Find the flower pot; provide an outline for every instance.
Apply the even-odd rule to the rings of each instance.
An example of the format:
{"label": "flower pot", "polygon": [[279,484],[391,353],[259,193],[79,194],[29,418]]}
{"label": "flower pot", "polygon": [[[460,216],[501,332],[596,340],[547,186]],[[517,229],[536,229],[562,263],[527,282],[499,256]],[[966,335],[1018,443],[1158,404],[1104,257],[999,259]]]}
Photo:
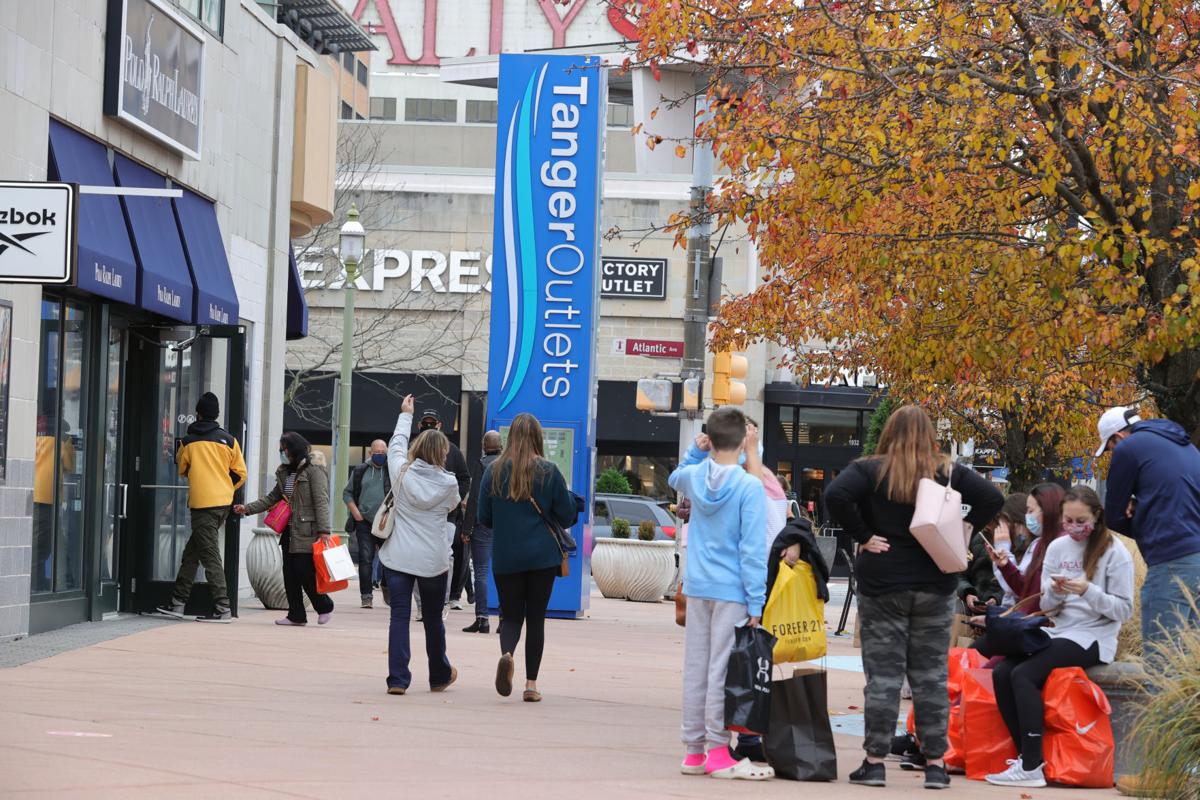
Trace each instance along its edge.
{"label": "flower pot", "polygon": [[603,596],[610,598],[623,598],[640,602],[659,602],[669,588],[674,577],[674,543],[667,541],[644,542],[639,540],[605,538],[596,540],[592,556],[592,575]]}
{"label": "flower pot", "polygon": [[[255,595],[266,609],[286,610],[288,606],[283,580],[282,567],[282,554],[279,542],[279,535],[269,528],[253,528],[254,537],[248,545],[246,551],[246,567],[248,578]],[[305,597],[305,607],[310,607],[307,597]]]}

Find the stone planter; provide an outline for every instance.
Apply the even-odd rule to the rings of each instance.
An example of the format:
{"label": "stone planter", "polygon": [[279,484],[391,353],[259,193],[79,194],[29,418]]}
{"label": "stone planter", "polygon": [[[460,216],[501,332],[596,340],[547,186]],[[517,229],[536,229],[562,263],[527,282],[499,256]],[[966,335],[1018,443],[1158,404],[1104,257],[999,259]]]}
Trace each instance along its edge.
{"label": "stone planter", "polygon": [[1090,668],[1086,671],[1089,678],[1102,688],[1112,708],[1111,718],[1115,747],[1114,778],[1141,773],[1141,765],[1135,761],[1134,748],[1129,746],[1132,730],[1145,698],[1143,688],[1148,679],[1141,665],[1133,662],[1118,661],[1113,663]]}
{"label": "stone planter", "polygon": [[675,574],[674,543],[669,541],[644,542],[637,540],[602,538],[596,540],[592,554],[592,575],[603,596],[610,598],[623,598],[640,602],[659,602],[670,587]]}
{"label": "stone planter", "polygon": [[[279,535],[269,528],[253,528],[254,537],[248,545],[246,551],[246,569],[250,583],[255,595],[266,609],[286,610],[288,606],[282,572],[282,555],[279,543]],[[306,609],[310,607],[308,598],[304,597]]]}

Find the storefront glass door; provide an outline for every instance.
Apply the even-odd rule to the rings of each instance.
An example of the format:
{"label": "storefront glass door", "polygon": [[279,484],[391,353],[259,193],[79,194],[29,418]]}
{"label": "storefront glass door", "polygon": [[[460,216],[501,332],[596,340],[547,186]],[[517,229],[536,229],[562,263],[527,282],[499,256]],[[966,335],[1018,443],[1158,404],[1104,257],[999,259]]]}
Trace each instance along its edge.
{"label": "storefront glass door", "polygon": [[[137,440],[129,444],[135,468],[129,491],[136,501],[133,517],[137,540],[134,544],[136,565],[135,608],[145,611],[169,600],[190,532],[187,478],[179,476],[175,457],[179,441],[187,434],[188,426],[196,421],[195,406],[203,392],[214,392],[221,404],[220,424],[241,440],[243,436],[244,400],[243,334],[240,328],[204,328],[198,336],[193,328],[163,329],[134,329],[130,365],[139,396],[129,407],[137,409],[134,424]],[[233,601],[237,570],[237,523],[231,519],[221,549]],[[200,568],[187,610],[199,613],[211,610],[204,573]]]}
{"label": "storefront glass door", "polygon": [[127,351],[128,330],[123,320],[112,316],[108,327],[102,375],[103,399],[103,471],[100,501],[97,608],[92,618],[118,612],[121,581],[123,577],[121,566],[121,536],[122,522],[127,516],[129,499],[128,484],[123,481],[122,451],[124,382]]}

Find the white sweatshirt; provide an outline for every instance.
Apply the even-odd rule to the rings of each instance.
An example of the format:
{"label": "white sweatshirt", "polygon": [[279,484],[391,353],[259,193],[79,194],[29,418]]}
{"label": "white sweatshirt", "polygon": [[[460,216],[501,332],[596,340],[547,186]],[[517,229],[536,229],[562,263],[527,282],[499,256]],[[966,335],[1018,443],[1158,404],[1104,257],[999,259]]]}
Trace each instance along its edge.
{"label": "white sweatshirt", "polygon": [[1043,564],[1040,607],[1054,619],[1055,626],[1044,629],[1051,637],[1068,639],[1086,649],[1098,641],[1100,660],[1110,664],[1115,657],[1119,632],[1122,624],[1132,617],[1134,584],[1133,560],[1125,546],[1114,536],[1108,549],[1100,560],[1088,589],[1081,595],[1058,593],[1054,588],[1053,575],[1066,575],[1073,579],[1084,578],[1084,557],[1086,542],[1077,542],[1064,534],[1049,545]]}

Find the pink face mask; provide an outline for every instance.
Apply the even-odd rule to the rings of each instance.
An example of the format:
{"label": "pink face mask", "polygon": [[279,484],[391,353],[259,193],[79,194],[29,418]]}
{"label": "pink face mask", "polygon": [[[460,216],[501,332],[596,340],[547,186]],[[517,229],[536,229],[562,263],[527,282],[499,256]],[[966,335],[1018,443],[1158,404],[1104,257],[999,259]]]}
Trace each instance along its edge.
{"label": "pink face mask", "polygon": [[1063,525],[1064,532],[1073,540],[1079,542],[1087,540],[1094,530],[1094,523],[1090,522],[1079,523],[1075,522],[1065,522]]}

